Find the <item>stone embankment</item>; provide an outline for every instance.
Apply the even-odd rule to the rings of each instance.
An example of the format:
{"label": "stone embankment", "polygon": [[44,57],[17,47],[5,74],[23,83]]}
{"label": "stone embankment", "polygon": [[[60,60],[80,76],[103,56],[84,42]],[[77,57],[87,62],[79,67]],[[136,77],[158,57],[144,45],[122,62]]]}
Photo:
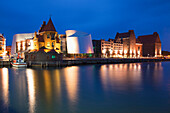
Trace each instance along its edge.
{"label": "stone embankment", "polygon": [[96,64],[110,64],[125,63],[133,63],[148,62],[155,62],[170,61],[170,59],[164,59],[148,58],[137,58],[139,59],[135,58],[65,58],[61,61],[54,61],[56,62],[50,61],[52,62],[48,61],[49,62],[41,61],[36,61],[32,62],[28,61],[27,63],[29,67],[34,66],[49,67],[53,67],[51,66],[57,67],[78,65]]}
{"label": "stone embankment", "polygon": [[[149,58],[65,58],[61,61],[47,61],[49,62],[43,61],[33,61],[35,62],[27,61],[27,62],[28,67],[38,66],[43,67],[57,67],[68,66],[79,65],[96,64],[109,64],[126,63],[132,63],[149,62],[155,62],[170,61],[170,59],[165,59]],[[1,67],[6,66],[11,66],[11,65],[10,61],[0,61],[0,65]]]}

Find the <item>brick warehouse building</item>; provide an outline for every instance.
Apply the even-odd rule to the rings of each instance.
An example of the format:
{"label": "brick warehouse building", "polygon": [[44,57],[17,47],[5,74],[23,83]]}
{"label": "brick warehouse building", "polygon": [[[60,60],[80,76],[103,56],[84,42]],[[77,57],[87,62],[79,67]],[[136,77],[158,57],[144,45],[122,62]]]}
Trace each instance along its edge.
{"label": "brick warehouse building", "polygon": [[143,45],[142,50],[143,48],[143,56],[152,57],[161,57],[162,50],[161,49],[161,43],[159,35],[157,32],[155,32],[151,35],[146,35],[140,36],[137,38]]}
{"label": "brick warehouse building", "polygon": [[93,40],[93,47],[95,55],[95,56],[100,57],[98,56],[105,57],[121,57],[128,58],[126,57],[130,58],[141,57],[142,55],[142,44],[138,39],[137,41],[135,35],[134,30],[129,30],[128,32],[122,33],[117,33],[115,39],[109,39],[108,41],[104,40],[100,39],[102,40]]}

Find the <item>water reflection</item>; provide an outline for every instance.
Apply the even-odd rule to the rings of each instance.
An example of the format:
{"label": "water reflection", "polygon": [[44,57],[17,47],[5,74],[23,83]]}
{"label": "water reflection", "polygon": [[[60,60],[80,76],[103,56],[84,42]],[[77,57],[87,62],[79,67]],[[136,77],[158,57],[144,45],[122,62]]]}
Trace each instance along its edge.
{"label": "water reflection", "polygon": [[61,82],[60,73],[58,69],[54,71],[55,75],[54,73],[54,79],[55,83],[54,81],[56,88],[56,93],[59,97],[60,99],[61,93]]}
{"label": "water reflection", "polygon": [[47,100],[49,103],[51,100],[52,92],[52,88],[51,90],[52,86],[51,76],[52,76],[50,73],[50,71],[46,70],[43,71],[44,75],[43,74],[44,79],[45,91],[45,92]]}
{"label": "water reflection", "polygon": [[141,65],[139,64],[115,64],[113,65],[102,65],[101,68],[101,77],[104,88],[105,89],[109,89],[111,85],[112,87],[113,88],[119,90],[128,90],[129,88],[132,89],[136,89],[136,90],[140,88],[139,86],[141,85]]}
{"label": "water reflection", "polygon": [[69,67],[65,68],[64,72],[65,74],[66,86],[68,94],[68,96],[71,102],[74,102],[72,103],[76,102],[77,93],[78,89],[78,82],[79,76],[78,78],[79,72],[78,74],[79,70],[79,67],[77,66],[73,66],[75,67]]}
{"label": "water reflection", "polygon": [[[144,65],[140,63],[122,64],[104,65],[102,65],[100,70],[101,72],[101,77],[104,89],[109,89],[110,87],[114,89],[119,90],[129,91],[129,89],[137,91],[138,90],[142,90],[142,86],[141,86],[143,78],[146,78],[147,75],[149,78],[153,78],[152,83],[153,81],[154,85],[159,85],[162,80],[162,67],[161,62],[157,63],[149,63],[145,65]],[[145,71],[145,67],[147,68]]]}
{"label": "water reflection", "polygon": [[9,103],[9,75],[8,68],[2,68],[0,71],[0,75],[1,79],[0,77],[2,90],[1,92],[2,94],[3,103],[4,101],[4,106],[8,107]]}
{"label": "water reflection", "polygon": [[[167,86],[168,82],[164,79],[162,63],[158,63],[142,63],[120,64],[97,65],[83,66],[77,66],[67,67],[59,69],[18,69],[4,68],[0,69],[0,108],[3,103],[3,106],[11,108],[15,112],[28,112],[32,113],[37,112],[37,113],[46,112],[82,112],[88,112],[88,108],[99,113],[102,107],[107,108],[114,110],[113,105],[118,106],[118,108],[122,108],[122,105],[125,105],[125,99],[128,103],[132,98],[132,103],[138,101],[142,101],[138,105],[138,107],[143,105],[148,98],[159,99],[158,96],[162,99],[161,95],[156,94],[165,90],[167,94],[168,93],[170,85]],[[147,96],[149,91],[151,95],[156,95],[155,98],[151,96]],[[166,89],[161,90],[163,86],[169,87]],[[129,108],[133,108],[134,105],[129,105]],[[127,106],[123,106],[124,108]],[[145,101],[141,100],[144,99]],[[152,100],[149,101],[152,102]]]}
{"label": "water reflection", "polygon": [[34,74],[32,69],[27,69],[26,72],[27,81],[28,89],[28,93],[29,107],[29,111],[30,113],[34,113],[35,111],[36,98],[35,93],[35,87]]}

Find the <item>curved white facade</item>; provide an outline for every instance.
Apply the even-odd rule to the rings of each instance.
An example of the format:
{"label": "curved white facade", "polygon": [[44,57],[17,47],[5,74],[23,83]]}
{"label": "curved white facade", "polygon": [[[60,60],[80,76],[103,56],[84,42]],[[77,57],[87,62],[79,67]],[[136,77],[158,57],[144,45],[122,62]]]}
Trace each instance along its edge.
{"label": "curved white facade", "polygon": [[26,39],[30,39],[34,37],[34,33],[25,33],[21,34],[15,34],[13,37],[12,46],[11,51],[11,55],[14,55],[16,52],[16,42],[25,41]]}
{"label": "curved white facade", "polygon": [[93,47],[92,43],[91,34],[86,33],[74,30],[67,30],[66,33],[67,46],[67,50],[68,54],[73,54],[88,53],[93,53]]}

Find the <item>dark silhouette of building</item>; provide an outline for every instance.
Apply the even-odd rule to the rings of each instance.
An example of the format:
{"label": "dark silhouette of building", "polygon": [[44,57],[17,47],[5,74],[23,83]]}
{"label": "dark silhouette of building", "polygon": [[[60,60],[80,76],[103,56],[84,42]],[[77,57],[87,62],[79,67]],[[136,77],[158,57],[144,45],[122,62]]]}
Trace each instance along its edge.
{"label": "dark silhouette of building", "polygon": [[101,57],[101,40],[92,40],[94,53],[95,57]]}
{"label": "dark silhouette of building", "polygon": [[161,43],[159,35],[157,32],[155,32],[151,35],[146,35],[140,36],[139,35],[137,39],[143,44],[142,50],[143,52],[143,56],[144,56],[147,57],[145,56],[152,57],[160,57],[162,52],[161,49]]}

